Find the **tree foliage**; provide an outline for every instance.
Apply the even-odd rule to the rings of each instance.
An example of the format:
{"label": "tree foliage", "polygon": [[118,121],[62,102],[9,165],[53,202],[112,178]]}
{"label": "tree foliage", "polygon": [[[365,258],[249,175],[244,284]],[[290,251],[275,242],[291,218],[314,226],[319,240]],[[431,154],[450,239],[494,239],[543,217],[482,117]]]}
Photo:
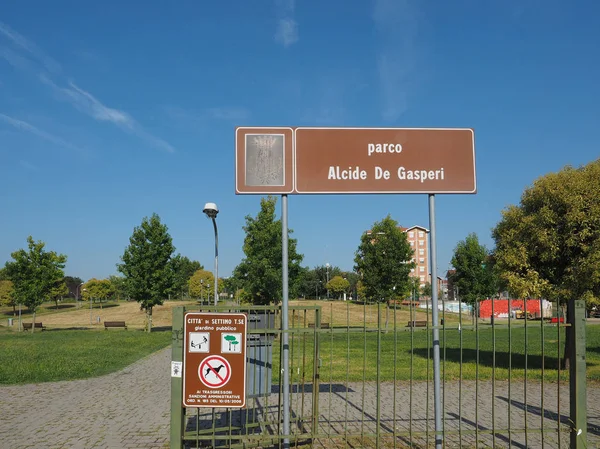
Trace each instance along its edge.
{"label": "tree foliage", "polygon": [[350,287],[350,282],[346,279],[341,276],[337,275],[330,279],[330,281],[326,284],[326,288],[330,290],[333,294],[338,296],[340,300],[342,297],[343,293],[347,292]]}
{"label": "tree foliage", "polygon": [[108,279],[110,281],[111,285],[112,294],[117,301],[127,298],[126,283],[125,278],[121,276],[115,275],[110,275]]}
{"label": "tree foliage", "polygon": [[50,299],[54,301],[56,309],[58,309],[58,301],[61,300],[69,295],[69,290],[66,283],[63,278],[55,282],[55,283],[50,292]]}
{"label": "tree foliage", "polygon": [[82,278],[70,276],[65,276],[64,281],[68,289],[68,295],[76,299],[79,299],[81,292],[80,287],[83,282]]}
{"label": "tree foliage", "polygon": [[82,286],[82,299],[86,301],[106,301],[115,294],[115,291],[112,282],[108,279],[100,279],[93,278],[88,281]]}
{"label": "tree foliage", "polygon": [[[29,250],[21,249],[10,254],[13,260],[6,263],[7,274],[14,284],[14,297],[17,304],[23,304],[33,312],[33,322],[35,322],[35,313],[39,306],[50,297],[51,292],[58,281],[62,280],[64,274],[63,269],[67,259],[66,255],[58,254],[53,251],[44,251],[45,243],[41,241],[34,241],[31,235],[27,239]],[[32,325],[32,332],[36,327]]]}
{"label": "tree foliage", "polygon": [[[500,277],[512,294],[522,297],[543,297],[561,302],[577,299],[585,299],[588,309],[599,303],[600,294],[600,159],[579,168],[567,166],[558,172],[548,174],[537,179],[522,195],[519,205],[511,205],[502,212],[502,219],[492,231],[496,246],[494,257]],[[568,350],[573,337],[572,328],[566,327],[565,367],[569,365],[571,355]]]}
{"label": "tree foliage", "polygon": [[[246,233],[243,248],[245,257],[234,270],[234,275],[243,289],[247,300],[254,304],[261,305],[267,305],[273,302],[278,303],[282,297],[282,228],[281,221],[275,219],[276,197],[269,196],[261,199],[261,208],[256,217],[246,216],[246,223],[243,228]],[[290,297],[294,297],[299,288],[301,268],[300,264],[303,256],[297,253],[297,240],[289,237],[288,242],[288,267],[289,293]],[[291,228],[287,233],[292,234]]]}
{"label": "tree foliage", "polygon": [[430,282],[426,282],[420,290],[421,295],[425,297],[432,297],[432,286]]}
{"label": "tree foliage", "polygon": [[204,268],[199,261],[191,261],[188,257],[177,254],[172,260],[173,273],[174,277],[173,282],[174,283],[173,288],[174,294],[183,298],[184,295],[188,293],[188,282],[195,272]]}
{"label": "tree foliage", "polygon": [[8,280],[0,280],[0,305],[5,306],[9,306],[13,307],[13,313],[14,315],[16,304],[14,294],[14,285],[12,281]]}
{"label": "tree foliage", "polygon": [[582,167],[575,168],[568,166],[556,173],[550,173],[536,180],[532,186],[524,191],[518,206],[513,205],[502,211],[502,218],[493,231],[496,247],[494,256],[501,277],[510,292],[521,297],[543,297],[565,301],[571,299],[587,299],[589,305],[598,301],[600,292],[600,159]]}
{"label": "tree foliage", "polygon": [[122,262],[116,266],[125,278],[125,285],[128,296],[138,302],[147,315],[148,331],[151,331],[152,321],[152,310],[154,306],[162,305],[165,299],[172,290],[174,277],[171,262],[172,256],[175,250],[167,226],[161,223],[160,218],[156,213],[149,218],[145,217],[140,226],[135,227],[132,235],[129,240],[129,244],[121,258]]}
{"label": "tree foliage", "polygon": [[[189,278],[188,283],[189,291],[191,297],[195,298],[214,299],[214,274],[207,270],[199,269]],[[219,293],[223,291],[224,287],[224,283],[223,279],[219,278],[217,289]]]}
{"label": "tree foliage", "polygon": [[381,221],[374,224],[371,231],[362,235],[360,244],[355,256],[355,270],[361,275],[367,300],[376,301],[384,301],[402,294],[410,292],[409,274],[411,269],[416,265],[411,261],[414,255],[413,250],[410,246],[406,235],[398,226],[397,222],[388,216]]}
{"label": "tree foliage", "polygon": [[460,301],[470,304],[474,304],[478,301],[493,296],[497,291],[497,285],[491,264],[490,253],[485,246],[480,244],[478,237],[475,233],[471,233],[464,240],[459,242],[455,248],[451,262],[456,272],[452,276],[452,281],[454,286],[458,287]]}

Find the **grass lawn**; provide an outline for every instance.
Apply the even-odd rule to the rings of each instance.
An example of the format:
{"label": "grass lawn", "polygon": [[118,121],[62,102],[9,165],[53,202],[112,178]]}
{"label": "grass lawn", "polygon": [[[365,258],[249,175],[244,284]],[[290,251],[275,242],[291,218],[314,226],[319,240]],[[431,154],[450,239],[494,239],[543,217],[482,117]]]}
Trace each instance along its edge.
{"label": "grass lawn", "polygon": [[153,332],[149,334],[141,331],[128,330],[95,331],[89,330],[55,330],[32,333],[0,332],[0,384],[19,384],[78,379],[94,377],[116,371],[125,367],[141,358],[169,345],[171,341],[171,332]]}
{"label": "grass lawn", "polygon": [[[526,330],[521,326],[511,329],[509,342],[509,331],[506,327],[493,330],[490,325],[480,326],[479,331],[450,329],[440,333],[441,346],[440,350],[442,377],[446,380],[489,380],[494,376],[496,380],[536,380],[555,381],[568,379],[568,372],[556,369],[563,356],[565,335],[564,327],[560,331],[560,337],[555,326],[544,326],[544,344],[542,349],[542,330],[539,324],[533,323]],[[433,357],[431,349],[431,331],[417,329],[413,332],[402,329],[395,333],[364,332],[355,328],[349,333],[336,330],[331,332],[322,331],[320,339],[320,382],[361,381],[374,381],[377,377],[377,367],[379,363],[381,381],[400,381],[433,379]],[[311,378],[313,369],[312,358],[314,339],[312,334],[296,334],[291,340],[292,375],[296,382],[304,373],[307,380]],[[596,381],[600,380],[600,325],[587,325],[587,378]],[[278,346],[274,351],[274,380],[279,372]],[[380,338],[380,356],[378,361],[378,338]]]}
{"label": "grass lawn", "polygon": [[[171,343],[171,331],[146,333],[136,330],[68,330],[80,323],[89,323],[89,310],[75,308],[68,314],[69,307],[54,309],[49,303],[43,314],[44,325],[49,325],[49,331],[30,333],[18,333],[0,325],[0,384],[28,383],[94,377],[118,370]],[[433,374],[430,330],[419,328],[412,331],[405,326],[412,315],[408,310],[388,310],[380,306],[351,304],[347,302],[293,301],[290,305],[304,307],[322,306],[321,322],[330,324],[333,330],[323,329],[319,332],[321,382],[375,381],[379,365],[381,381],[431,380]],[[442,371],[443,380],[488,380],[494,375],[497,380],[522,379],[554,381],[567,379],[568,373],[556,370],[564,349],[564,328],[559,331],[555,325],[544,325],[543,330],[539,321],[529,321],[525,330],[523,320],[513,320],[510,334],[506,325],[490,326],[489,322],[480,324],[478,333],[471,328],[471,319],[462,318],[460,330],[457,315],[446,314],[446,331],[440,331]],[[295,384],[312,380],[315,332],[307,326],[315,320],[314,312],[290,311],[291,332],[290,343],[291,381]],[[600,381],[600,325],[587,325],[587,379]],[[117,306],[103,307],[104,319],[121,319],[142,327],[144,316],[137,303],[121,303]],[[166,330],[171,323],[172,307],[186,304],[178,301],[168,303],[156,310],[154,323]],[[280,339],[276,338],[273,347],[273,380],[278,383]],[[426,312],[418,311],[412,318],[420,320],[430,318]],[[388,321],[388,332],[375,332],[378,324],[383,327]],[[380,357],[378,361],[378,338],[380,343]]]}

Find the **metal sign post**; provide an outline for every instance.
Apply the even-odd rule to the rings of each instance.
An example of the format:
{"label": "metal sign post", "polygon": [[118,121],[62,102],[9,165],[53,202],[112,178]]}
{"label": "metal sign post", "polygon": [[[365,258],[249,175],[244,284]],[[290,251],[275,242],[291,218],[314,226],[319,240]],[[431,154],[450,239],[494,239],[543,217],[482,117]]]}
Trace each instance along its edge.
{"label": "metal sign post", "polygon": [[283,424],[282,428],[284,436],[283,443],[283,449],[289,448],[290,421],[289,406],[290,402],[289,373],[289,336],[288,331],[289,327],[288,318],[288,297],[289,295],[288,286],[288,195],[282,195],[282,279],[283,283],[282,290],[283,295],[282,302],[282,365],[281,370],[283,379],[283,385],[282,389],[283,395]]}
{"label": "metal sign post", "polygon": [[439,324],[437,273],[436,227],[435,216],[435,195],[429,194],[430,244],[432,297],[432,317],[433,357],[434,385],[434,408],[435,430],[435,441],[436,449],[441,449],[443,439],[442,416],[441,401],[440,382],[440,341],[438,324]]}
{"label": "metal sign post", "polygon": [[435,194],[476,194],[474,134],[473,129],[423,128],[367,128],[237,127],[235,141],[235,190],[236,194],[280,194],[282,198],[282,277],[283,287],[282,310],[282,374],[284,447],[289,447],[290,422],[289,407],[288,272],[288,194],[377,194],[420,193],[429,195],[430,243],[431,255],[435,422],[436,448],[442,449],[443,437],[440,386],[440,354],[435,217]]}

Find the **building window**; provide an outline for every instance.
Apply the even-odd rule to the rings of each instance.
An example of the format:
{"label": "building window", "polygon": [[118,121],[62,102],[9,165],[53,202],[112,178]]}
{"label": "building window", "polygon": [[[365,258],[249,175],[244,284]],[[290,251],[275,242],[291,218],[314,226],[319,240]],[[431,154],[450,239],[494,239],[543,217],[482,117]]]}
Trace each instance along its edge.
{"label": "building window", "polygon": [[421,283],[422,282],[426,281],[425,280],[425,277],[424,276],[420,276]]}
{"label": "building window", "polygon": [[413,267],[410,271],[412,272],[410,273],[414,273],[415,271],[415,270]]}
{"label": "building window", "polygon": [[420,246],[424,246],[424,240],[419,240],[419,244]]}
{"label": "building window", "polygon": [[425,271],[425,267],[424,266],[420,266],[419,269],[420,272],[424,272]]}
{"label": "building window", "polygon": [[409,233],[409,238],[412,238],[410,239],[414,238],[414,233],[415,232],[411,231]]}
{"label": "building window", "polygon": [[411,247],[415,246],[414,245],[414,241],[411,241],[409,242]]}
{"label": "building window", "polygon": [[420,249],[419,250],[419,255],[424,255],[424,249],[422,248]]}
{"label": "building window", "polygon": [[424,258],[420,258],[419,261],[420,263],[424,263],[425,261],[425,259]]}
{"label": "building window", "polygon": [[423,231],[419,231],[419,238],[423,238],[424,237],[424,233]]}

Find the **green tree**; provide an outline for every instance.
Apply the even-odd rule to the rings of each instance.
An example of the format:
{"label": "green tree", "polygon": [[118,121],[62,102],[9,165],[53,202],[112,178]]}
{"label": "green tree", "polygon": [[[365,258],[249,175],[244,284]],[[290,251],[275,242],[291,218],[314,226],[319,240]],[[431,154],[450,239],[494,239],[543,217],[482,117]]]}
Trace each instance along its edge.
{"label": "green tree", "polygon": [[366,299],[370,301],[385,301],[396,296],[401,293],[410,291],[409,278],[410,271],[415,265],[411,260],[414,256],[413,251],[408,242],[406,234],[400,230],[396,221],[389,216],[379,222],[375,222],[370,232],[363,234],[355,256],[355,269],[361,276],[365,291]]}
{"label": "green tree", "polygon": [[16,313],[16,304],[14,294],[14,284],[9,280],[0,280],[0,305],[5,306],[13,306],[13,315],[17,314]]}
{"label": "green tree", "polygon": [[190,260],[188,257],[177,254],[172,260],[172,264],[174,276],[174,287],[173,285],[174,294],[180,296],[182,300],[187,293],[188,295],[188,282],[195,272],[204,268],[200,262]]}
{"label": "green tree", "polygon": [[0,281],[6,280],[10,280],[8,276],[8,273],[6,269],[4,268],[0,268]]}
{"label": "green tree", "polygon": [[342,299],[343,293],[347,292],[350,286],[350,282],[346,279],[339,275],[333,277],[325,287],[338,296],[338,299]]}
{"label": "green tree", "polygon": [[112,282],[108,279],[104,279],[100,280],[93,278],[88,281],[82,286],[82,299],[88,301],[97,301],[101,303],[107,300],[115,294]]}
{"label": "green tree", "polygon": [[[67,256],[50,251],[44,251],[45,243],[41,241],[34,241],[30,235],[27,239],[29,250],[21,249],[10,254],[13,260],[6,263],[7,274],[14,284],[14,296],[17,304],[24,304],[33,314],[33,323],[35,323],[36,312],[39,307],[50,295],[55,284],[64,277],[63,269],[67,260]],[[34,324],[31,330],[35,330]]]}
{"label": "green tree", "polygon": [[127,298],[126,283],[125,278],[121,276],[114,275],[110,275],[108,279],[110,281],[112,294],[117,301]]}
{"label": "green tree", "polygon": [[490,254],[486,247],[479,243],[478,237],[475,233],[471,233],[466,237],[464,241],[460,241],[455,248],[451,262],[455,270],[452,279],[453,284],[458,287],[462,301],[473,305],[480,300],[493,296],[497,291],[497,284],[490,262]]}
{"label": "green tree", "polygon": [[[207,300],[212,300],[214,297],[214,274],[207,270],[199,269],[188,279],[188,286],[191,297],[196,298],[201,298]],[[217,289],[219,293],[224,290],[224,281],[220,277]]]}
{"label": "green tree", "polygon": [[420,290],[420,292],[422,296],[431,298],[432,296],[432,286],[430,282],[426,282]]}
{"label": "green tree", "polygon": [[[239,281],[250,302],[257,305],[267,305],[273,302],[278,303],[282,296],[282,228],[281,221],[275,219],[276,197],[270,196],[261,199],[261,209],[255,218],[246,215],[246,224],[243,228],[246,233],[243,248],[245,257],[234,271],[234,275]],[[295,297],[299,287],[301,268],[300,264],[304,256],[297,253],[297,240],[290,237],[288,241],[288,263],[289,297]],[[291,228],[287,233],[292,234]]]}
{"label": "green tree", "polygon": [[145,217],[140,226],[134,228],[134,232],[129,239],[130,243],[121,258],[122,263],[117,265],[118,270],[125,276],[125,285],[128,296],[139,303],[142,310],[146,311],[147,321],[147,331],[151,333],[152,325],[152,311],[155,306],[162,305],[165,299],[172,290],[173,286],[173,270],[171,264],[171,259],[175,250],[167,226],[161,223],[160,218],[156,213],[149,218]]}
{"label": "green tree", "polygon": [[81,293],[80,288],[81,290],[81,284],[83,284],[83,280],[78,277],[68,276],[64,276],[64,281],[68,289],[68,295],[76,299],[79,299]]}
{"label": "green tree", "polygon": [[69,295],[69,290],[66,283],[63,278],[56,282],[55,283],[50,292],[50,297],[55,303],[56,310],[58,308],[58,301]]}
{"label": "green tree", "polygon": [[[539,178],[523,192],[519,205],[512,205],[502,211],[502,219],[494,229],[492,234],[496,244],[494,256],[498,273],[510,292],[521,297],[543,297],[562,303],[575,299],[586,299],[588,306],[597,302],[600,295],[600,183],[600,159],[578,168],[567,166],[558,172],[548,174]],[[573,336],[571,328],[567,326],[565,348],[569,348]],[[565,366],[569,364],[571,354],[565,349]]]}

